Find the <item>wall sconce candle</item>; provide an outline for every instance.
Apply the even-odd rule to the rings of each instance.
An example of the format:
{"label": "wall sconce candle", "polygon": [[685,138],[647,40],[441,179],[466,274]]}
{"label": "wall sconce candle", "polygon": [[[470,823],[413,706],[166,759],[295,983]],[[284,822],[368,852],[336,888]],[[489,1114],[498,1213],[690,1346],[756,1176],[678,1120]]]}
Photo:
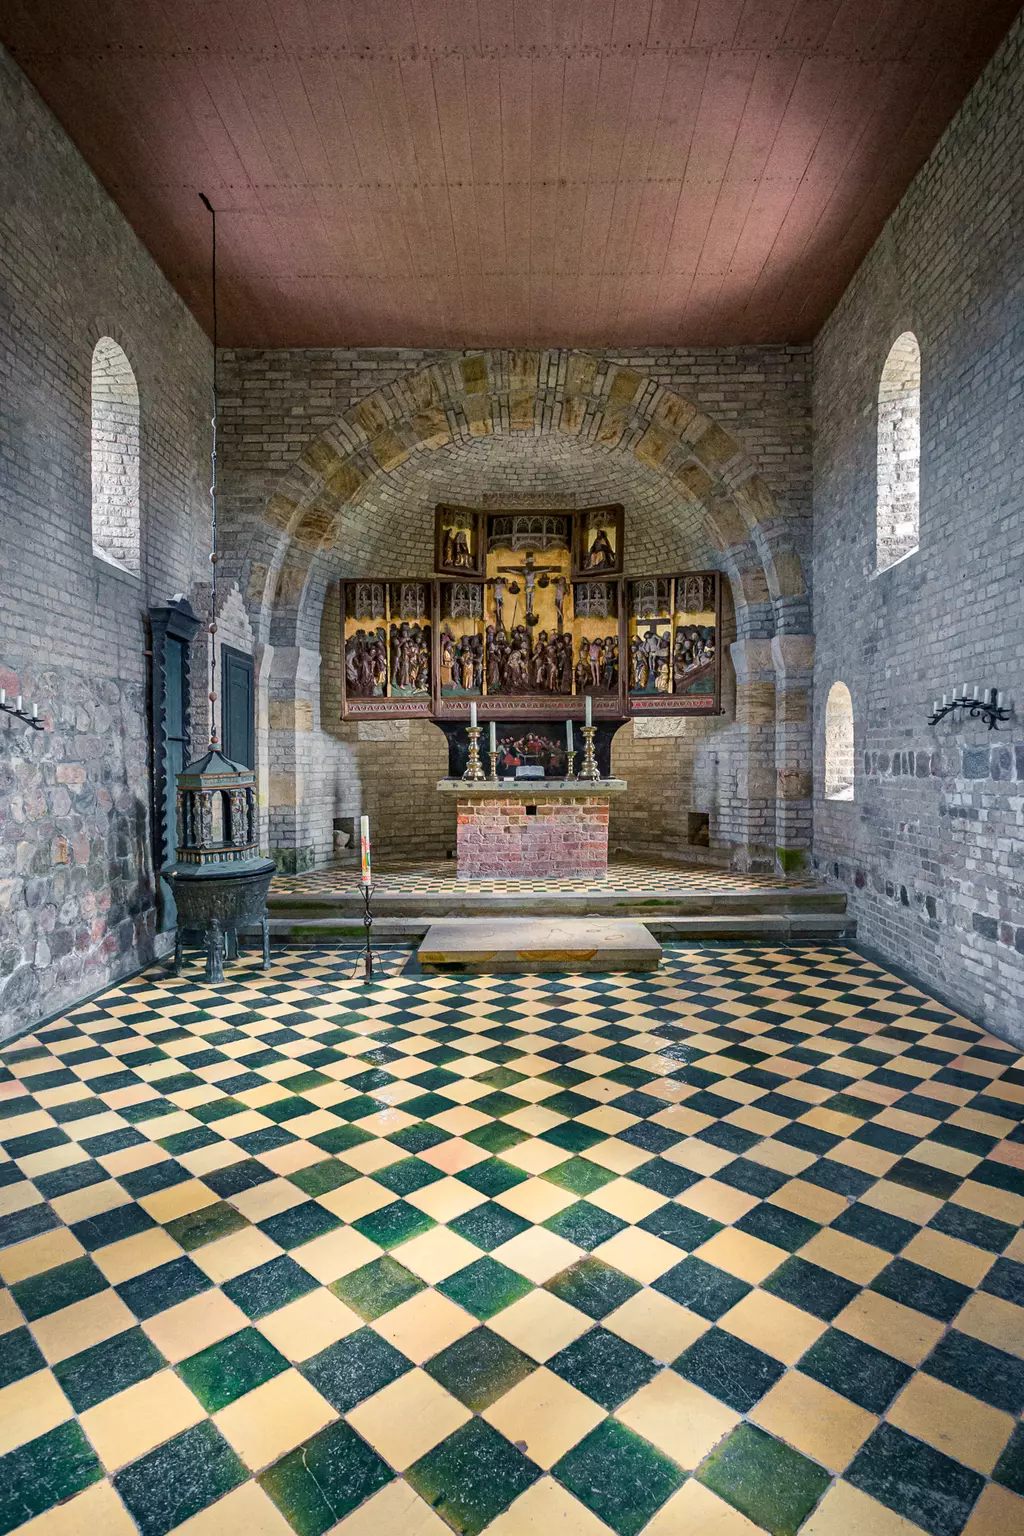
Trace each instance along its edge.
{"label": "wall sconce candle", "polygon": [[38,716],[35,704],[30,704],[28,710],[23,709],[23,697],[19,694],[14,703],[9,701],[6,694],[6,690],[0,688],[0,711],[10,714],[23,721],[33,729],[40,731],[45,729],[44,721]]}
{"label": "wall sconce candle", "polygon": [[[978,685],[973,686],[973,694],[968,694],[968,683],[961,683],[960,694],[947,701],[947,695],[943,693],[941,707],[934,700],[932,713],[928,718],[928,723],[934,725],[950,714],[960,710],[970,717],[984,720],[989,730],[998,729],[999,723],[1011,719],[1012,710],[1003,707],[1001,691],[995,688],[987,688],[980,690]],[[963,719],[963,714],[958,718]]]}

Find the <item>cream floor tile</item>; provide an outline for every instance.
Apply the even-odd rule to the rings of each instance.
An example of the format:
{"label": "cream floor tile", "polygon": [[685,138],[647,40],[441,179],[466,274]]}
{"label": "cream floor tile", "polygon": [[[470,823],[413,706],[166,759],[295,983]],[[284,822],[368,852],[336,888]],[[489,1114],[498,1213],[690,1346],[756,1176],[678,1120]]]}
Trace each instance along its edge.
{"label": "cream floor tile", "polygon": [[857,1239],[835,1231],[824,1230],[817,1233],[798,1251],[800,1257],[860,1285],[867,1285],[892,1258],[889,1254]]}
{"label": "cream floor tile", "polygon": [[352,1227],[344,1227],[327,1233],[291,1251],[291,1257],[324,1286],[380,1256],[381,1248]]}
{"label": "cream floor tile", "polygon": [[1018,1357],[1024,1356],[1024,1308],[987,1293],[977,1293],[969,1298],[952,1324],[959,1330]]}
{"label": "cream floor tile", "polygon": [[49,1203],[62,1222],[70,1225],[132,1202],[124,1190],[113,1180],[106,1180],[102,1182],[57,1198]]}
{"label": "cream floor tile", "polygon": [[634,1224],[642,1220],[652,1212],[667,1203],[667,1197],[629,1179],[620,1177],[599,1188],[588,1197],[593,1203],[621,1219]]}
{"label": "cream floor tile", "polygon": [[73,1409],[50,1371],[40,1370],[0,1389],[0,1456],[45,1433],[73,1416]]}
{"label": "cream floor tile", "polygon": [[827,1491],[820,1502],[800,1529],[800,1536],[921,1536],[921,1527],[894,1513],[850,1484],[840,1480]]}
{"label": "cream floor tile", "polygon": [[1019,1531],[1024,1531],[1024,1500],[1000,1485],[990,1483],[982,1492],[962,1532],[962,1536],[1008,1536]]}
{"label": "cream floor tile", "polygon": [[762,1528],[757,1526],[691,1477],[662,1507],[644,1528],[644,1536],[763,1536]]}
{"label": "cream floor tile", "polygon": [[834,1326],[911,1365],[917,1366],[935,1346],[944,1331],[943,1324],[919,1312],[871,1291],[863,1291],[834,1318]]}
{"label": "cream floor tile", "polygon": [[395,1194],[369,1177],[362,1177],[331,1191],[320,1198],[320,1203],[343,1222],[351,1223],[391,1203],[397,1198]]}
{"label": "cream floor tile", "polygon": [[536,1360],[545,1361],[593,1326],[591,1318],[543,1289],[536,1289],[490,1319],[487,1326]]}
{"label": "cream floor tile", "polygon": [[454,1175],[488,1158],[490,1154],[484,1150],[456,1135],[450,1140],[442,1143],[419,1154],[423,1160],[445,1173]]}
{"label": "cream floor tile", "polygon": [[548,1142],[535,1138],[508,1149],[502,1153],[502,1159],[529,1174],[539,1175],[565,1161],[570,1154]]}
{"label": "cream floor tile", "polygon": [[485,1202],[487,1197],[455,1177],[447,1177],[403,1197],[438,1222],[446,1223]]}
{"label": "cream floor tile", "polygon": [[623,1271],[644,1284],[649,1284],[680,1262],[681,1254],[679,1249],[654,1235],[637,1228],[629,1227],[621,1231],[593,1250],[595,1256]]}
{"label": "cream floor tile", "polygon": [[294,1361],[307,1359],[341,1338],[364,1326],[362,1318],[326,1289],[320,1288],[257,1321],[255,1325],[272,1344],[287,1358]]}
{"label": "cream floor tile", "polygon": [[52,1364],[136,1325],[135,1316],[114,1291],[107,1290],[37,1320],[31,1326],[31,1330],[46,1360]]}
{"label": "cream floor tile", "polygon": [[536,1285],[540,1285],[581,1257],[583,1250],[554,1233],[538,1227],[524,1231],[492,1251],[492,1257],[523,1275]]}
{"label": "cream floor tile", "polygon": [[246,1219],[255,1224],[262,1222],[305,1201],[309,1197],[294,1184],[284,1178],[276,1178],[230,1197],[230,1202]]}
{"label": "cream floor tile", "polygon": [[540,1177],[533,1177],[499,1194],[495,1198],[498,1203],[533,1223],[539,1223],[576,1202],[577,1196]]}
{"label": "cream floor tile", "polygon": [[332,1406],[295,1370],[288,1370],[251,1391],[213,1416],[213,1421],[247,1466],[254,1472],[267,1465],[338,1417]]}
{"label": "cream floor tile", "polygon": [[860,1198],[863,1204],[914,1222],[923,1226],[938,1212],[944,1202],[940,1199],[883,1179],[866,1191]]}
{"label": "cream floor tile", "polygon": [[376,1331],[415,1363],[421,1364],[477,1326],[476,1319],[442,1294],[431,1288],[420,1292],[376,1320],[372,1325]]}
{"label": "cream floor tile", "polygon": [[847,1208],[846,1197],[796,1178],[771,1195],[767,1202],[805,1217],[822,1225],[827,1225]]}
{"label": "cream floor tile", "polygon": [[[343,1153],[337,1155],[340,1161],[356,1169],[365,1175],[370,1175],[382,1168],[397,1161],[396,1154],[398,1150],[392,1143],[379,1137],[348,1149]],[[320,1152],[319,1157],[324,1157]]]}
{"label": "cream floor tile", "polygon": [[932,1229],[924,1229],[916,1234],[902,1252],[901,1257],[933,1270],[940,1274],[973,1288],[978,1286],[996,1259],[995,1255]]}
{"label": "cream floor tile", "polygon": [[81,1256],[85,1251],[80,1241],[69,1231],[63,1228],[57,1228],[0,1251],[0,1277],[8,1287],[20,1281]]}
{"label": "cream floor tile", "polygon": [[0,1216],[5,1216],[27,1208],[31,1206],[44,1204],[44,1198],[30,1181],[23,1180],[0,1189]]}
{"label": "cream floor tile", "polygon": [[253,1226],[194,1250],[189,1256],[215,1284],[221,1284],[280,1255],[282,1249],[268,1237]]}
{"label": "cream floor tile", "polygon": [[706,1177],[712,1175],[734,1160],[735,1154],[710,1143],[694,1139],[678,1145],[670,1149],[670,1160]]}
{"label": "cream floor tile", "polygon": [[520,1443],[528,1457],[547,1470],[605,1417],[605,1409],[542,1366],[514,1387],[483,1412],[482,1416],[510,1441]]}
{"label": "cream floor tile", "polygon": [[615,1411],[617,1418],[688,1470],[695,1468],[716,1444],[740,1422],[742,1416],[670,1370],[664,1370]]}
{"label": "cream floor tile", "polygon": [[525,1132],[532,1137],[538,1137],[544,1132],[563,1122],[564,1117],[536,1103],[513,1112],[503,1118],[503,1123]]}
{"label": "cream floor tile", "polygon": [[397,1470],[402,1471],[472,1417],[470,1411],[423,1371],[417,1369],[406,1374],[349,1412],[346,1420]]}
{"label": "cream floor tile", "polygon": [[774,1435],[835,1472],[842,1472],[877,1425],[876,1417],[839,1394],[798,1372],[789,1372],[779,1380],[750,1413],[750,1419]]}
{"label": "cream floor tile", "polygon": [[753,1290],[718,1320],[720,1326],[762,1351],[789,1365],[794,1364],[826,1329],[827,1324],[791,1304],[760,1290]]}
{"label": "cream floor tile", "polygon": [[97,1250],[91,1257],[111,1284],[116,1285],[160,1265],[182,1257],[182,1249],[161,1227],[155,1227]]}
{"label": "cream floor tile", "polygon": [[395,1480],[386,1486],[351,1514],[330,1529],[326,1536],[451,1536],[451,1527],[445,1522],[402,1480]]}
{"label": "cream floor tile", "polygon": [[198,1180],[190,1180],[141,1199],[138,1202],[157,1223],[166,1223],[215,1202],[217,1197],[208,1187]]}
{"label": "cream floor tile", "polygon": [[737,1221],[760,1203],[757,1198],[712,1179],[704,1179],[678,1197],[678,1203],[722,1223],[727,1224]]}
{"label": "cream floor tile", "polygon": [[249,1321],[240,1308],[219,1290],[211,1290],[193,1297],[143,1322],[141,1326],[153,1343],[172,1364],[176,1363],[247,1326]]}
{"label": "cream floor tile", "polygon": [[95,1483],[67,1501],[18,1527],[19,1536],[138,1536],[138,1529],[109,1481]]}
{"label": "cream floor tile", "polygon": [[747,1234],[726,1227],[695,1251],[698,1257],[753,1284],[757,1284],[789,1257],[786,1251]]}
{"label": "cream floor tile", "polygon": [[173,1371],[162,1371],[85,1411],[80,1416],[82,1425],[108,1472],[113,1472],[206,1417],[203,1407]]}
{"label": "cream floor tile", "polygon": [[925,1374],[916,1374],[907,1384],[886,1415],[888,1421],[956,1460],[986,1475],[992,1472],[1014,1428],[1013,1417]]}
{"label": "cream floor tile", "polygon": [[255,1481],[249,1481],[175,1529],[175,1536],[294,1536],[293,1528]]}
{"label": "cream floor tile", "polygon": [[651,1160],[653,1154],[624,1142],[609,1137],[606,1141],[599,1143],[587,1150],[585,1157],[612,1172],[622,1175],[632,1172],[636,1168]]}
{"label": "cream floor tile", "polygon": [[612,1536],[611,1529],[551,1477],[543,1477],[537,1481],[509,1506],[487,1529],[487,1536],[550,1536],[556,1532],[561,1536]]}
{"label": "cream floor tile", "polygon": [[713,1325],[709,1322],[656,1291],[644,1289],[633,1296],[603,1320],[602,1325],[661,1362],[669,1363]]}
{"label": "cream floor tile", "polygon": [[466,1239],[442,1226],[438,1226],[401,1245],[400,1262],[430,1285],[434,1285],[480,1258],[480,1250]]}
{"label": "cream floor tile", "polygon": [[319,1148],[304,1140],[299,1141],[261,1153],[260,1160],[268,1167],[281,1176],[287,1176],[301,1169],[324,1160],[324,1154]]}
{"label": "cream floor tile", "polygon": [[5,1288],[0,1290],[0,1335],[24,1325],[24,1319],[10,1291]]}

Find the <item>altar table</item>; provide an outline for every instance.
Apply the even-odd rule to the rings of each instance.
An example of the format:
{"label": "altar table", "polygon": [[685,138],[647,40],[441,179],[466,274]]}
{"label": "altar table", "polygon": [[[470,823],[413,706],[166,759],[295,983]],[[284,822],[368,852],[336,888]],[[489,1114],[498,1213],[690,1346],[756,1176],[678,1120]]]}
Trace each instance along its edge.
{"label": "altar table", "polygon": [[627,790],[626,780],[468,780],[445,778],[437,783],[439,792],[456,796],[458,879],[516,879],[524,881],[565,878],[602,879],[607,877],[610,798]]}

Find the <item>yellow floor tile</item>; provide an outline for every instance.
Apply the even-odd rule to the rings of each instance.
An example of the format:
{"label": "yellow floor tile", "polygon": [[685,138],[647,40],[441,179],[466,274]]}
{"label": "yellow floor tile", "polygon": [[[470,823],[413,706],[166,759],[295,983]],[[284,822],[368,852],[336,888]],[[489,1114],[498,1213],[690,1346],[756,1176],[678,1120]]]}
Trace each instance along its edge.
{"label": "yellow floor tile", "polygon": [[777,1141],[765,1141],[751,1148],[745,1155],[747,1159],[790,1175],[797,1175],[817,1160],[816,1155]]}
{"label": "yellow floor tile", "polygon": [[175,1528],[175,1536],[294,1536],[293,1528],[255,1481],[251,1480],[179,1526]]}
{"label": "yellow floor tile", "polygon": [[193,1297],[143,1322],[141,1326],[156,1347],[173,1364],[248,1326],[248,1319],[238,1306],[219,1290],[211,1290]]}
{"label": "yellow floor tile", "polygon": [[709,1178],[697,1183],[678,1197],[678,1203],[724,1224],[729,1224],[738,1220],[760,1203],[758,1198]]}
{"label": "yellow floor tile", "polygon": [[757,1526],[698,1482],[691,1478],[658,1512],[644,1528],[644,1536],[763,1536],[762,1528]]}
{"label": "yellow floor tile", "polygon": [[[421,1158],[444,1173],[455,1175],[487,1158],[489,1154],[484,1150],[456,1135],[450,1140],[442,1143],[419,1154]],[[522,1146],[531,1145],[523,1142]]]}
{"label": "yellow floor tile", "polygon": [[260,1160],[268,1167],[281,1176],[287,1176],[300,1169],[324,1160],[324,1152],[307,1141],[301,1140],[261,1153]]}
{"label": "yellow floor tile", "polygon": [[290,1256],[322,1284],[326,1285],[380,1256],[381,1248],[352,1227],[344,1227],[325,1234],[293,1250]]}
{"label": "yellow floor tile", "polygon": [[420,1292],[376,1320],[373,1325],[375,1331],[417,1364],[421,1364],[477,1326],[476,1320],[461,1307],[431,1288]]}
{"label": "yellow floor tile", "polygon": [[118,1183],[109,1179],[50,1201],[51,1206],[62,1222],[70,1225],[132,1202]]}
{"label": "yellow floor tile", "polygon": [[73,1417],[73,1409],[50,1371],[40,1370],[0,1389],[0,1457]]}
{"label": "yellow floor tile", "polygon": [[867,1285],[892,1260],[889,1254],[857,1239],[832,1230],[822,1230],[814,1235],[798,1252],[800,1257],[860,1285]]}
{"label": "yellow floor tile", "polygon": [[221,1284],[280,1255],[282,1249],[268,1237],[253,1226],[194,1250],[189,1256],[215,1284]]}
{"label": "yellow floor tile", "polygon": [[440,1223],[446,1223],[485,1202],[487,1197],[455,1177],[447,1177],[405,1196],[406,1201],[415,1206]]}
{"label": "yellow floor tile", "polygon": [[457,1137],[464,1137],[470,1132],[489,1122],[488,1117],[483,1113],[474,1109],[470,1106],[457,1106],[453,1105],[452,1109],[431,1117],[431,1123]]}
{"label": "yellow floor tile", "polygon": [[180,1155],[176,1160],[198,1179],[202,1180],[206,1174],[230,1165],[237,1161],[237,1149],[229,1141],[200,1148],[193,1152]]}
{"label": "yellow floor tile", "polygon": [[489,1320],[487,1326],[536,1360],[545,1361],[593,1326],[592,1319],[547,1291],[536,1289]]}
{"label": "yellow floor tile", "polygon": [[839,1394],[797,1371],[791,1371],[782,1377],[750,1413],[749,1418],[778,1438],[788,1442],[798,1450],[837,1473],[844,1470],[876,1426],[876,1417]]}
{"label": "yellow floor tile", "polygon": [[81,1413],[81,1424],[107,1470],[111,1473],[206,1417],[203,1407],[173,1371],[163,1371]]}
{"label": "yellow floor tile", "polygon": [[652,1212],[667,1203],[667,1197],[645,1187],[628,1178],[619,1177],[595,1191],[588,1197],[595,1205],[629,1223],[636,1224]]}
{"label": "yellow floor tile", "polygon": [[669,1369],[661,1372],[616,1411],[617,1418],[688,1470],[695,1468],[714,1446],[740,1422],[742,1416]]}
{"label": "yellow floor tile", "polygon": [[294,1361],[306,1359],[363,1326],[363,1319],[327,1290],[320,1288],[257,1321],[255,1325],[272,1344],[287,1358]]}
{"label": "yellow floor tile", "polygon": [[503,1123],[526,1133],[531,1137],[538,1137],[555,1126],[563,1123],[563,1117],[539,1104],[532,1104],[503,1117]]}
{"label": "yellow floor tile", "polygon": [[604,1319],[602,1325],[663,1363],[669,1363],[713,1325],[709,1322],[656,1291],[644,1289],[633,1296]]}
{"label": "yellow floor tile", "polygon": [[603,1105],[576,1117],[578,1123],[609,1136],[616,1135],[636,1122],[636,1117],[609,1105]]}
{"label": "yellow floor tile", "polygon": [[31,1323],[31,1330],[46,1360],[52,1364],[136,1325],[136,1318],[113,1290],[106,1290]]}
{"label": "yellow floor tile", "polygon": [[22,1157],[18,1160],[21,1171],[30,1179],[87,1161],[89,1155],[76,1143],[65,1143],[41,1152]]}
{"label": "yellow floor tile", "polygon": [[919,1312],[871,1291],[863,1291],[834,1318],[834,1326],[911,1365],[917,1366],[935,1346],[944,1331],[943,1324]]}
{"label": "yellow floor tile", "polygon": [[338,1417],[332,1406],[296,1371],[291,1369],[259,1386],[213,1416],[213,1422],[249,1468],[256,1471],[267,1465]]}
{"label": "yellow floor tile", "polygon": [[978,1286],[996,1259],[996,1255],[932,1229],[924,1229],[915,1235],[900,1256],[972,1288]]}
{"label": "yellow floor tile", "polygon": [[[551,1477],[542,1477],[514,1501],[512,1505],[487,1528],[487,1536],[551,1536],[555,1532],[560,1536],[612,1536],[611,1529]],[[367,1530],[366,1536],[383,1536],[383,1532],[371,1533]]]}
{"label": "yellow floor tile", "polygon": [[[396,1161],[396,1146],[380,1137],[351,1148],[339,1155],[339,1160],[366,1175],[371,1175],[379,1169]],[[320,1152],[319,1157],[324,1157]]]}
{"label": "yellow floor tile", "polygon": [[[636,1168],[651,1160],[653,1154],[624,1142],[610,1138],[587,1149],[586,1157],[611,1172],[623,1175],[631,1172]],[[510,1160],[509,1154],[505,1154],[506,1160]]]}
{"label": "yellow floor tile", "polygon": [[[329,1536],[393,1536],[451,1536],[451,1529],[402,1479],[391,1482],[330,1530]],[[217,1536],[217,1532],[211,1532],[209,1536]]]}
{"label": "yellow floor tile", "polygon": [[944,1202],[937,1198],[883,1179],[866,1191],[860,1200],[863,1204],[914,1222],[922,1227],[932,1219]]}
{"label": "yellow floor tile", "polygon": [[541,1467],[548,1469],[605,1417],[605,1409],[542,1366],[518,1384],[483,1412],[482,1416],[511,1442],[519,1442],[525,1453]]}
{"label": "yellow floor tile", "polygon": [[0,1335],[24,1325],[24,1318],[10,1291],[6,1289],[0,1289]]}
{"label": "yellow floor tile", "polygon": [[1024,1198],[1003,1190],[969,1180],[967,1180],[951,1195],[951,1201],[1016,1226],[1024,1225]]}
{"label": "yellow floor tile", "polygon": [[719,1326],[788,1365],[794,1364],[826,1330],[827,1324],[787,1302],[760,1290],[754,1290],[743,1298],[719,1320]]}
{"label": "yellow floor tile", "polygon": [[496,1202],[533,1223],[540,1223],[575,1202],[577,1197],[554,1184],[539,1177],[533,1177],[497,1195]]}
{"label": "yellow floor tile", "polygon": [[155,1227],[97,1250],[91,1257],[113,1286],[158,1266],[182,1257],[182,1249],[161,1227]]}
{"label": "yellow floor tile", "polygon": [[163,1224],[213,1203],[217,1198],[211,1189],[198,1180],[190,1180],[142,1198],[138,1202],[155,1221]]}
{"label": "yellow floor tile", "polygon": [[680,1249],[641,1229],[629,1227],[623,1230],[593,1250],[595,1256],[623,1271],[647,1286],[680,1261]]}
{"label": "yellow floor tile", "polygon": [[[397,1198],[393,1192],[369,1177],[362,1177],[338,1188],[319,1198],[319,1203],[345,1223],[351,1223],[391,1203]],[[300,1194],[301,1199],[307,1198]]]}
{"label": "yellow floor tile", "polygon": [[695,1251],[698,1257],[756,1285],[789,1257],[785,1251],[754,1237],[726,1227]]}
{"label": "yellow floor tile", "polygon": [[401,1245],[401,1263],[430,1285],[434,1285],[482,1257],[479,1248],[443,1226],[438,1226]]}
{"label": "yellow floor tile", "polygon": [[0,1251],[0,1277],[8,1286],[81,1256],[85,1250],[77,1238],[65,1228],[58,1228]]}
{"label": "yellow floor tile", "polygon": [[925,1374],[917,1374],[910,1380],[887,1413],[889,1421],[956,1460],[985,1474],[991,1473],[1014,1428],[1013,1417]]}
{"label": "yellow floor tile", "polygon": [[530,1228],[493,1250],[491,1257],[523,1275],[536,1285],[540,1285],[557,1273],[574,1263],[582,1256],[583,1250],[554,1233],[542,1228]]}
{"label": "yellow floor tile", "polygon": [[898,1515],[846,1482],[839,1480],[828,1491],[800,1529],[800,1536],[921,1536],[922,1528]]}
{"label": "yellow floor tile", "polygon": [[887,1152],[882,1149],[850,1140],[845,1140],[824,1155],[830,1160],[835,1161],[881,1178],[890,1170],[899,1159],[899,1154]]}
{"label": "yellow floor tile", "polygon": [[35,1205],[45,1204],[43,1197],[29,1180],[23,1180],[0,1189],[0,1216],[5,1216]]}
{"label": "yellow floor tile", "polygon": [[768,1202],[805,1217],[822,1225],[827,1225],[847,1208],[847,1199],[843,1196],[796,1178],[768,1197]]}
{"label": "yellow floor tile", "polygon": [[19,1536],[138,1536],[137,1528],[109,1481],[95,1483],[66,1502],[55,1507],[18,1528]]}
{"label": "yellow floor tile", "polygon": [[1020,1357],[1024,1355],[1024,1309],[988,1293],[977,1293],[969,1298],[955,1319],[953,1326],[995,1347]]}
{"label": "yellow floor tile", "polygon": [[308,1196],[295,1185],[285,1178],[278,1178],[263,1183],[230,1197],[230,1202],[246,1219],[255,1224],[262,1222],[307,1200]]}
{"label": "yellow floor tile", "polygon": [[990,1483],[982,1492],[962,1532],[962,1536],[1016,1536],[1016,1532],[1024,1532],[1024,1500],[998,1484]]}

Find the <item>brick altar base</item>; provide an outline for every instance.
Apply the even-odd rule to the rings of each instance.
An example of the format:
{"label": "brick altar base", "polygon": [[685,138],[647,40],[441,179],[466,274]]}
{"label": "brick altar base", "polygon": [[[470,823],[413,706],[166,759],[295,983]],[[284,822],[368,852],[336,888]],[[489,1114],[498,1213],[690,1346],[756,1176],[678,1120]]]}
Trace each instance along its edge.
{"label": "brick altar base", "polygon": [[439,789],[457,795],[457,855],[459,879],[494,878],[529,880],[559,878],[604,879],[607,875],[610,794],[626,789],[624,781],[606,780],[590,786],[577,781],[548,781],[521,788],[490,781],[475,785],[460,780],[442,780]]}

